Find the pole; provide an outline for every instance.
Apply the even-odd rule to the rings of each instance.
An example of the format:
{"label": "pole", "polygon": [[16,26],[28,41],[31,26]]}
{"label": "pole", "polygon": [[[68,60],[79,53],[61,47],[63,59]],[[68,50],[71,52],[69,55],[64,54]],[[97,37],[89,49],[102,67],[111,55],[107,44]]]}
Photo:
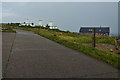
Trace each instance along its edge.
{"label": "pole", "polygon": [[118,50],[118,38],[116,41],[117,43],[116,50]]}
{"label": "pole", "polygon": [[92,47],[96,48],[95,47],[95,28],[93,28],[92,33]]}

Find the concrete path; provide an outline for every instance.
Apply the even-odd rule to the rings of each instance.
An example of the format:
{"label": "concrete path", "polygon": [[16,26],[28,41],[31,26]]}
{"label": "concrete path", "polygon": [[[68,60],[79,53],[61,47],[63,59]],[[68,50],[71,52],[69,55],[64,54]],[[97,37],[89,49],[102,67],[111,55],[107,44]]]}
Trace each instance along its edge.
{"label": "concrete path", "polygon": [[13,44],[12,52],[10,57],[9,64],[7,68],[6,78],[118,78],[118,70],[110,65],[107,64],[101,61],[99,61],[91,57],[84,54],[71,49],[47,39],[36,34],[35,34],[32,32],[20,30],[17,30],[15,41],[14,40],[15,34],[16,33],[3,33],[3,73],[6,71],[5,64],[9,63],[8,62],[8,55],[10,54],[9,50],[10,51],[12,44],[13,40],[14,41],[14,45]]}

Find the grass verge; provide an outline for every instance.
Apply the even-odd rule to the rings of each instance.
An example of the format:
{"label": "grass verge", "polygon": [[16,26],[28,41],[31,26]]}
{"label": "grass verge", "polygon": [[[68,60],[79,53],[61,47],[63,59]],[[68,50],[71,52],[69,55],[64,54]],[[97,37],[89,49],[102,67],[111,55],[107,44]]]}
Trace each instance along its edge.
{"label": "grass verge", "polygon": [[1,30],[1,32],[12,32],[16,33],[16,31],[14,30]]}

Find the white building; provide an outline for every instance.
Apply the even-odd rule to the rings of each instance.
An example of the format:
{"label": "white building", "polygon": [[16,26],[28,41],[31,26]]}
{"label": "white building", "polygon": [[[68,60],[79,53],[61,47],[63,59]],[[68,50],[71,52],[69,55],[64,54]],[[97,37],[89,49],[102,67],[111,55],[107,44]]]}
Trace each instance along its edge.
{"label": "white building", "polygon": [[56,26],[50,26],[50,29],[58,29],[58,27]]}
{"label": "white building", "polygon": [[20,23],[19,27],[20,26],[30,26],[34,27],[35,25],[32,23],[26,23],[28,24],[24,23]]}
{"label": "white building", "polygon": [[29,23],[29,19],[26,19],[25,22],[26,25],[30,24]]}
{"label": "white building", "polygon": [[39,21],[39,26],[43,26],[42,23],[44,21],[40,20]]}
{"label": "white building", "polygon": [[48,26],[52,27],[50,26],[53,26],[53,22],[51,20],[48,25]]}
{"label": "white building", "polygon": [[29,23],[29,19],[26,19],[24,23],[20,23],[19,27],[20,26],[30,26],[34,27],[35,26],[34,23]]}
{"label": "white building", "polygon": [[53,29],[58,29],[58,27],[57,26],[53,26],[53,22],[51,20],[48,25],[49,26],[51,26],[48,28]]}

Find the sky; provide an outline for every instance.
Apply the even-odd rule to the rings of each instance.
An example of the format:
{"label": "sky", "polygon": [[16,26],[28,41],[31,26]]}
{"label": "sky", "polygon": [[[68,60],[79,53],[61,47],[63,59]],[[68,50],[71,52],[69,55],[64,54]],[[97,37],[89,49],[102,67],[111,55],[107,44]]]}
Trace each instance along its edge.
{"label": "sky", "polygon": [[118,10],[118,35],[120,35],[120,1],[119,3],[118,7],[119,5]]}
{"label": "sky", "polygon": [[3,2],[116,2],[120,1],[120,0],[0,0]]}
{"label": "sky", "polygon": [[35,22],[33,23],[38,24],[38,20],[43,20],[43,24],[47,24],[49,21],[53,21],[53,22],[56,27],[57,25],[59,29],[64,30],[68,30],[72,32],[79,32],[80,27],[83,26],[101,26],[99,25],[106,26],[110,26],[112,35],[113,34],[116,35],[118,34],[118,3],[116,2],[2,2],[2,21],[5,22],[24,22],[26,18],[28,18],[30,22]]}

